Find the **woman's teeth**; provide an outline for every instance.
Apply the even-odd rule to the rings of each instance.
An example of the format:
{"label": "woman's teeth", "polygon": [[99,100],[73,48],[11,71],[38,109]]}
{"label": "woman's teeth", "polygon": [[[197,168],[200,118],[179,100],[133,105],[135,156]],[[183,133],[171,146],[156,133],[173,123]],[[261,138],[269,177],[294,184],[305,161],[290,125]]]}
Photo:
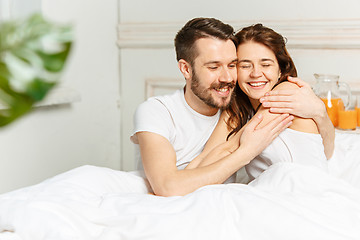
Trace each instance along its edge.
{"label": "woman's teeth", "polygon": [[248,84],[252,86],[254,87],[257,87],[262,86],[266,84],[266,82],[252,82]]}

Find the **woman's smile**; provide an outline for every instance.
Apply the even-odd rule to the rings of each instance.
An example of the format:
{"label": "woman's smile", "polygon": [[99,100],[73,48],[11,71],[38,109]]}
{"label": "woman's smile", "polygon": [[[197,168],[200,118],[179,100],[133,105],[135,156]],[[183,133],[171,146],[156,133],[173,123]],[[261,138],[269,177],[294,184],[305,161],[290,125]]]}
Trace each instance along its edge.
{"label": "woman's smile", "polygon": [[248,82],[248,86],[249,84],[252,88],[257,89],[261,89],[265,87],[265,85],[269,82],[265,81],[255,81],[253,82]]}

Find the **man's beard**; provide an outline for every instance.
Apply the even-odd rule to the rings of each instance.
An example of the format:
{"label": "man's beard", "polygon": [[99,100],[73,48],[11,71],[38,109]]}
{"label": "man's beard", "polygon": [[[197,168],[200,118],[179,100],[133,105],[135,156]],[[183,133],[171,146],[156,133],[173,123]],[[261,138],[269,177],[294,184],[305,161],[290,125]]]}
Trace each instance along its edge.
{"label": "man's beard", "polygon": [[211,94],[211,90],[214,89],[219,89],[223,87],[228,86],[230,91],[234,88],[236,83],[232,82],[226,83],[220,83],[216,84],[214,83],[208,88],[202,87],[200,81],[195,72],[194,70],[193,72],[191,84],[191,89],[194,94],[206,104],[211,107],[214,108],[226,109],[230,104],[231,102],[231,95],[226,97],[222,97],[220,103],[215,101]]}

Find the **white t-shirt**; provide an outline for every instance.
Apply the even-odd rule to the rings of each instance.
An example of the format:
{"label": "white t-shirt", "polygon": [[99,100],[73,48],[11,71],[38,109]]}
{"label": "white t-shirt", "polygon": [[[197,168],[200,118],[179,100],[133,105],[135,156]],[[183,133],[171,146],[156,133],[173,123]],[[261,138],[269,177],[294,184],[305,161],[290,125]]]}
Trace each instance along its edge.
{"label": "white t-shirt", "polygon": [[138,165],[138,169],[143,169],[141,159],[139,147],[136,133],[144,131],[155,133],[164,137],[173,145],[177,158],[176,165],[178,169],[183,169],[197,156],[201,153],[206,143],[213,131],[219,119],[221,113],[220,109],[214,116],[205,116],[193,110],[187,103],[184,96],[184,90],[180,89],[170,95],[160,96],[150,98],[138,106],[134,118],[134,131],[131,137],[131,141],[136,144],[136,160]]}

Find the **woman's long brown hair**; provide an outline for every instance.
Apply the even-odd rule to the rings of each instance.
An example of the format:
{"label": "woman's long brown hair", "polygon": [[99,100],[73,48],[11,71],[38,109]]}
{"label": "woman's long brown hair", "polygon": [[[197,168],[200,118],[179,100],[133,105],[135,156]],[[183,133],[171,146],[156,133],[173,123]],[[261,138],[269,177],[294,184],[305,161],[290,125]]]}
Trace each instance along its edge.
{"label": "woman's long brown hair", "polygon": [[[280,78],[275,86],[284,81],[286,81],[288,76],[297,77],[297,70],[286,48],[285,40],[283,36],[271,29],[266,27],[261,24],[257,24],[244,28],[235,35],[237,46],[247,42],[256,42],[264,45],[274,52],[280,68],[281,74]],[[256,112],[256,111],[252,106],[248,97],[241,89],[237,83],[235,88],[232,101],[230,107],[226,110],[229,116],[227,123],[228,128],[231,132],[229,133],[228,138],[239,131]]]}

